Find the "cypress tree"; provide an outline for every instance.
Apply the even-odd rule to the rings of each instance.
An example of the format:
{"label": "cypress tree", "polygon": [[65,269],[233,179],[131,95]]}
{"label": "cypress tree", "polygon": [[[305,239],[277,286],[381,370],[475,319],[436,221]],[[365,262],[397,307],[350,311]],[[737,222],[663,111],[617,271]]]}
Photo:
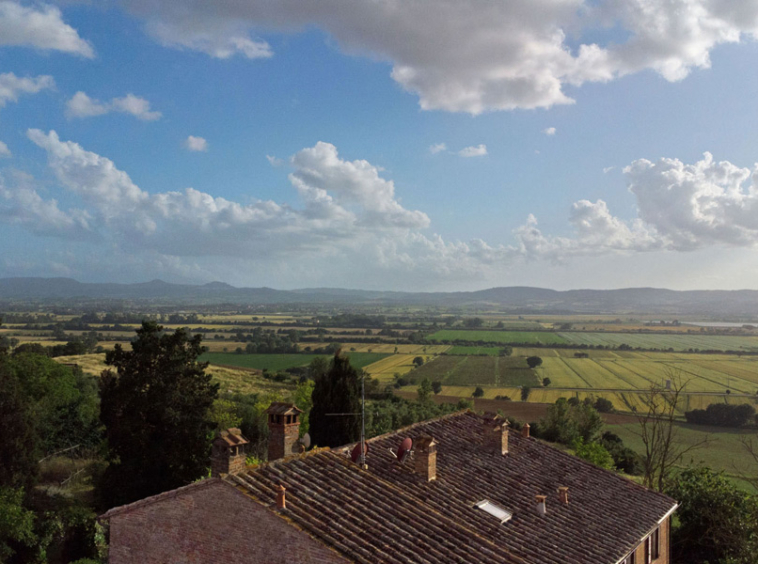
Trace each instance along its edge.
{"label": "cypress tree", "polygon": [[350,364],[349,357],[340,355],[339,350],[330,363],[329,370],[316,376],[314,389],[312,394],[313,406],[310,415],[310,432],[314,445],[333,447],[345,445],[360,439],[360,415],[344,415],[330,416],[326,414],[359,414],[361,409],[360,382],[356,369]]}

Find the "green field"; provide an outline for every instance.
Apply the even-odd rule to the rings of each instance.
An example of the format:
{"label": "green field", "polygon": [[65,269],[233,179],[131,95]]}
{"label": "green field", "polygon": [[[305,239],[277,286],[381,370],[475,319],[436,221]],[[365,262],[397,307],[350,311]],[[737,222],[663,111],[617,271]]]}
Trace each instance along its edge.
{"label": "green field", "polygon": [[583,332],[563,332],[555,334],[570,344],[615,347],[625,344],[634,348],[655,349],[672,349],[676,351],[699,350],[711,350],[758,351],[758,337],[712,335],[690,334],[654,334]]}
{"label": "green field", "polygon": [[663,386],[666,380],[678,375],[686,382],[686,391],[725,394],[727,389],[732,393],[754,395],[758,390],[758,359],[754,357],[739,357],[732,355],[714,355],[680,354],[667,356],[662,354],[651,358],[649,354],[627,352],[624,359],[604,357],[576,358],[542,353],[543,365],[537,370],[541,378],[550,377],[552,387],[569,388],[586,388],[620,390],[644,390],[654,384]]}
{"label": "green field", "polygon": [[428,340],[435,341],[453,341],[457,340],[468,341],[476,341],[502,343],[516,343],[539,344],[547,345],[554,344],[569,344],[568,340],[556,333],[545,331],[541,332],[537,331],[491,331],[469,330],[454,330],[447,329],[438,331],[427,337]]}
{"label": "green field", "polygon": [[[691,451],[683,461],[684,465],[705,465],[718,470],[722,470],[743,488],[749,491],[756,491],[742,478],[747,476],[755,478],[757,469],[755,463],[746,451],[742,443],[743,439],[756,438],[756,431],[732,429],[727,429],[720,427],[699,426],[677,423],[677,432],[679,441],[686,445],[694,444],[706,438],[709,440],[707,446]],[[606,428],[620,436],[626,445],[639,453],[644,453],[644,446],[638,434],[638,424],[634,423],[619,425],[607,425]]]}
{"label": "green field", "polygon": [[[329,360],[329,355],[303,354],[247,354],[225,353],[206,353],[200,357],[199,361],[207,361],[212,364],[264,370],[279,371],[294,367],[306,366],[316,357],[321,356]],[[379,353],[356,353],[348,354],[354,367],[359,369],[385,358],[390,355]]]}
{"label": "green field", "polygon": [[476,355],[499,356],[501,348],[497,347],[462,346],[461,346],[453,346],[448,350],[446,354],[451,355]]}
{"label": "green field", "polygon": [[528,368],[524,359],[515,357],[483,356],[461,356],[443,355],[420,367],[411,373],[414,383],[426,377],[434,381],[440,381],[446,386],[475,386],[479,385],[499,387],[516,386],[534,386],[539,384],[534,371]]}
{"label": "green field", "polygon": [[624,345],[634,348],[682,351],[695,350],[742,351],[758,351],[758,337],[741,336],[710,335],[697,333],[689,334],[614,333],[594,332],[507,331],[463,330],[445,329],[436,332],[426,338],[430,341],[475,341],[510,344],[572,345],[615,348]]}

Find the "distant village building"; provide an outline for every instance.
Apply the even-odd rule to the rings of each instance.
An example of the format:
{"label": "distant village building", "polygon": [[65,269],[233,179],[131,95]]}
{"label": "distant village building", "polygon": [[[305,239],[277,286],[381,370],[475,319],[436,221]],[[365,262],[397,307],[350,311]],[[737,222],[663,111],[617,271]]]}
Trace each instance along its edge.
{"label": "distant village building", "polygon": [[[245,467],[239,460],[246,441],[236,428],[221,433],[213,447],[213,477],[109,511],[101,518],[110,524],[110,564],[165,563],[397,563],[612,564],[669,564],[670,517],[678,505],[672,499],[574,457],[530,437],[528,426],[516,433],[502,419],[463,412],[420,423],[367,441],[366,469],[351,460],[354,445],[295,454],[301,447],[296,439],[300,410],[290,404],[273,404],[269,411],[271,461],[263,466]],[[400,447],[410,439],[414,444],[409,454]]]}

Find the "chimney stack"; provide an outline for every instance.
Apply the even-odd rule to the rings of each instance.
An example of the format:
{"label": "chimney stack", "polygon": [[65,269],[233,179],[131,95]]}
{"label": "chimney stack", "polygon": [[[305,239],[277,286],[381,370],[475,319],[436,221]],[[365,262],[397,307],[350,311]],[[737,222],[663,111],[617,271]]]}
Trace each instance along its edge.
{"label": "chimney stack", "polygon": [[527,423],[522,427],[521,431],[522,437],[527,438],[531,437],[530,436],[530,425]]}
{"label": "chimney stack", "polygon": [[568,492],[569,488],[567,487],[559,487],[558,490],[559,495],[560,499],[560,502],[566,505],[568,505],[569,502],[568,497]]}
{"label": "chimney stack", "polygon": [[508,421],[499,419],[495,417],[489,417],[484,421],[483,428],[484,435],[483,440],[485,448],[505,456],[508,452]]}
{"label": "chimney stack", "polygon": [[417,440],[414,450],[415,472],[427,481],[432,481],[436,479],[436,448],[437,444],[431,436],[425,435]]}
{"label": "chimney stack", "polygon": [[537,495],[535,496],[537,504],[536,508],[538,515],[545,515],[547,510],[546,509],[546,502],[547,496],[543,495]]}
{"label": "chimney stack", "polygon": [[292,403],[274,402],[266,411],[268,418],[269,437],[268,446],[268,462],[300,453],[299,434],[299,416],[303,412]]}
{"label": "chimney stack", "polygon": [[281,483],[277,489],[277,507],[280,511],[286,509],[286,502],[285,495],[286,489]]}
{"label": "chimney stack", "polygon": [[211,465],[211,477],[218,477],[224,474],[237,474],[243,471],[246,466],[246,454],[244,446],[250,443],[243,437],[239,428],[231,428],[219,432],[212,444]]}

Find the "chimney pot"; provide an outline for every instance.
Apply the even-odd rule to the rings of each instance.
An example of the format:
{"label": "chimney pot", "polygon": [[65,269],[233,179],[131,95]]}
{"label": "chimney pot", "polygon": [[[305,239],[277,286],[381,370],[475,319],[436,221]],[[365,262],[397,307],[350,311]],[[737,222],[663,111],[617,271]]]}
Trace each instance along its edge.
{"label": "chimney pot", "polygon": [[508,420],[503,421],[496,417],[489,417],[485,419],[483,426],[483,441],[485,448],[503,455],[508,454]]}
{"label": "chimney pot", "polygon": [[414,448],[414,453],[415,471],[427,481],[432,481],[436,479],[436,446],[437,444],[431,436],[425,435],[418,439]]}
{"label": "chimney pot", "polygon": [[535,498],[537,502],[537,506],[536,507],[537,513],[541,515],[545,515],[547,511],[546,510],[546,502],[547,496],[543,495],[536,495]]}
{"label": "chimney pot", "polygon": [[566,504],[566,506],[569,502],[568,497],[568,492],[569,488],[567,487],[559,487],[558,490],[559,495],[561,503]]}
{"label": "chimney pot", "polygon": [[243,471],[246,466],[246,458],[245,445],[250,443],[243,437],[239,428],[232,428],[220,431],[217,435],[212,444],[211,465],[211,477],[218,477],[224,474],[237,474]]}
{"label": "chimney pot", "polygon": [[299,432],[299,416],[303,412],[292,403],[274,402],[267,408],[269,433],[268,450],[268,460],[272,461],[289,456],[300,453]]}
{"label": "chimney pot", "polygon": [[286,489],[281,483],[277,489],[277,505],[278,509],[282,510],[286,509],[286,502],[285,495]]}
{"label": "chimney pot", "polygon": [[522,427],[521,431],[522,437],[527,438],[531,437],[530,436],[530,425],[527,423]]}

